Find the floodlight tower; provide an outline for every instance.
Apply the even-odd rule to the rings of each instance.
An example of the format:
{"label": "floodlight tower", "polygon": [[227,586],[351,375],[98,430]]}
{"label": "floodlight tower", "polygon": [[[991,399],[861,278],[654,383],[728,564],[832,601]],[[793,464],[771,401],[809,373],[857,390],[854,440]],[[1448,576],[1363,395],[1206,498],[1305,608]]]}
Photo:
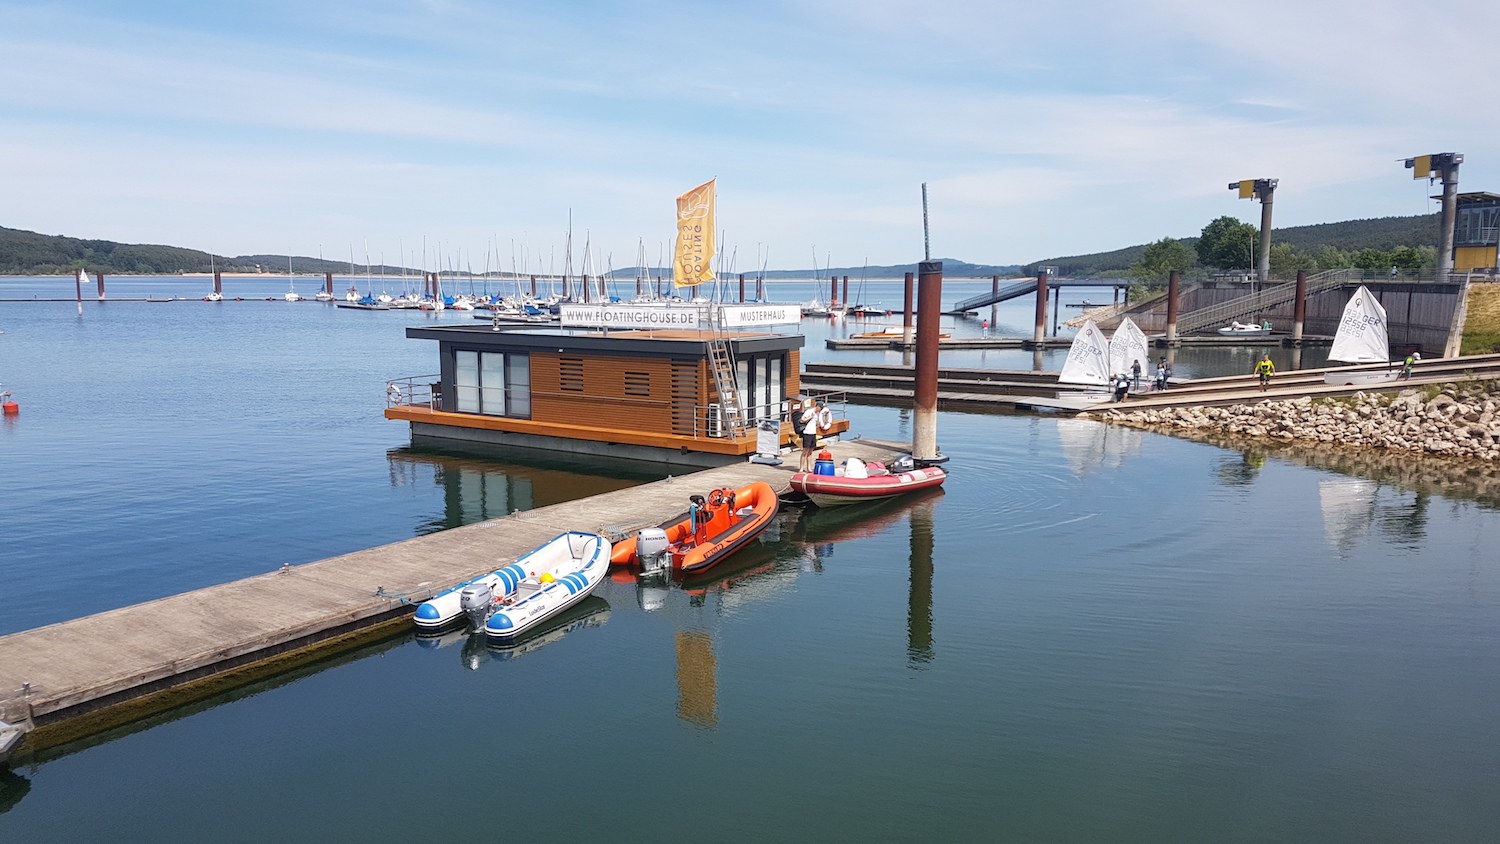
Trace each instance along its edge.
{"label": "floodlight tower", "polygon": [[1260,252],[1257,271],[1258,281],[1263,283],[1269,280],[1269,254],[1272,225],[1272,208],[1274,193],[1279,179],[1254,179],[1229,183],[1228,189],[1237,190],[1240,198],[1258,198],[1261,203],[1261,235]]}
{"label": "floodlight tower", "polygon": [[1463,154],[1450,152],[1418,156],[1405,161],[1405,167],[1413,170],[1415,179],[1426,179],[1440,178],[1442,183],[1440,230],[1440,241],[1438,255],[1438,270],[1443,273],[1452,272],[1454,268],[1454,237],[1456,214],[1458,174],[1459,166],[1464,160]]}

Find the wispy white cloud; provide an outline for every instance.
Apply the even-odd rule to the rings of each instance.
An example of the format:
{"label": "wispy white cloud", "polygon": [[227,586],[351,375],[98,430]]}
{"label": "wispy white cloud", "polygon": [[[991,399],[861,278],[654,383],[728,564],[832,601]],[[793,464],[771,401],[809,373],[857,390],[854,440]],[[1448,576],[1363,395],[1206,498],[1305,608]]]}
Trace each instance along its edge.
{"label": "wispy white cloud", "polygon": [[1467,150],[1466,185],[1500,179],[1500,168],[1483,154],[1500,121],[1491,108],[1445,112],[1454,80],[1483,69],[1480,51],[1456,49],[1463,31],[1496,30],[1496,10],[1471,1],[1443,13],[1474,24],[1439,33],[1417,24],[1432,12],[1413,2],[1303,6],[1277,0],[1256,8],[1253,34],[1241,10],[1166,0],[1135,4],[853,0],[726,6],[682,2],[534,5],[387,1],[379,4],[160,8],[99,5],[0,7],[0,150],[10,226],[246,252],[370,237],[385,242],[426,233],[479,249],[498,232],[560,233],[569,208],[607,250],[633,255],[638,237],[653,242],[668,233],[671,197],[710,175],[721,178],[721,218],[733,243],[770,243],[777,258],[799,266],[814,242],[850,261],[904,262],[920,242],[917,183],[933,184],[935,237],[945,254],[981,261],[1021,261],[1193,232],[1219,213],[1255,214],[1224,189],[1230,179],[1280,177],[1277,214],[1283,224],[1422,211],[1425,200],[1391,159],[1424,151]]}

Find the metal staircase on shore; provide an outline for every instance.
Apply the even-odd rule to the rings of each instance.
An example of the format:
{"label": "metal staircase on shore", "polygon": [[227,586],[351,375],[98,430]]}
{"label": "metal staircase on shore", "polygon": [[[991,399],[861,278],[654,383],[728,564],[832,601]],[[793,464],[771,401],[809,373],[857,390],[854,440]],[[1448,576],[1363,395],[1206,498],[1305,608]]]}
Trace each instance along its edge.
{"label": "metal staircase on shore", "polygon": [[[1258,314],[1274,307],[1293,301],[1296,295],[1296,282],[1289,282],[1249,295],[1182,314],[1178,317],[1177,330],[1179,334],[1189,334],[1245,317]],[[1350,282],[1343,270],[1331,270],[1307,277],[1307,296],[1342,286]]]}
{"label": "metal staircase on shore", "polygon": [[725,428],[724,434],[733,440],[744,435],[747,429],[746,419],[739,393],[735,363],[728,339],[716,329],[714,335],[709,341],[709,363],[719,398],[718,410]]}

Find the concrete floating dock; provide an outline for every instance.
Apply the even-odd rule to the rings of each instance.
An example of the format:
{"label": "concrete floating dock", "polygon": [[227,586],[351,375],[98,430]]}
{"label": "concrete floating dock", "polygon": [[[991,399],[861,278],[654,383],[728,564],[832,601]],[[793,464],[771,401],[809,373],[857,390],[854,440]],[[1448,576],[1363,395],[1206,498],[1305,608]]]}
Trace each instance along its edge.
{"label": "concrete floating dock", "polygon": [[[414,607],[394,595],[418,602],[456,583],[493,570],[566,530],[587,530],[619,537],[641,527],[657,524],[688,509],[688,496],[764,480],[783,493],[797,464],[795,453],[781,467],[742,463],[651,483],[432,534],[0,637],[0,719],[30,731],[25,744],[33,749],[67,741],[176,706],[238,682],[236,676],[259,670],[262,677],[271,661],[319,649],[336,653],[340,643],[378,627],[407,625]],[[905,444],[858,439],[829,445],[837,459],[885,460],[910,448]]]}
{"label": "concrete floating dock", "polygon": [[[1474,379],[1490,379],[1500,377],[1500,354],[1424,360],[1415,364],[1411,378],[1371,384],[1327,384],[1324,375],[1329,372],[1369,370],[1371,365],[1298,370],[1274,374],[1268,388],[1264,393],[1259,388],[1258,377],[1253,375],[1218,377],[1175,382],[1169,390],[1132,393],[1124,403],[1098,403],[1089,410],[1125,409],[1129,410],[1189,406],[1213,406],[1252,403],[1268,399],[1286,399],[1307,396],[1316,398],[1352,395],[1357,392],[1391,392],[1415,387]],[[1393,362],[1391,371],[1399,371],[1401,365]]]}
{"label": "concrete floating dock", "polygon": [[[940,349],[1006,349],[1035,348],[1032,338],[1004,337],[972,337],[968,338],[942,338],[938,340]],[[826,347],[833,350],[864,349],[915,349],[915,342],[907,343],[900,339],[851,337],[847,338],[830,338],[825,341]],[[1073,338],[1064,338],[1046,338],[1041,348],[1069,348]]]}
{"label": "concrete floating dock", "polygon": [[[1073,337],[1047,337],[1038,345],[1032,338],[1008,337],[982,337],[978,338],[949,338],[939,340],[939,349],[1062,349],[1071,347]],[[1294,342],[1289,334],[1273,334],[1258,337],[1209,335],[1199,336],[1181,336],[1173,343],[1177,346],[1293,346]],[[846,338],[829,338],[824,343],[829,350],[873,349],[889,349],[902,350],[914,348],[914,343],[906,343],[899,339],[850,337]],[[1303,337],[1301,345],[1331,345],[1333,337],[1318,335]],[[1148,335],[1148,340],[1153,346],[1162,347],[1168,345],[1163,335]]]}
{"label": "concrete floating dock", "polygon": [[[1080,411],[1096,404],[1107,388],[1059,384],[1056,371],[1002,370],[942,367],[938,371],[938,404],[941,409],[980,411],[1005,410]],[[804,389],[840,392],[850,402],[883,405],[902,405],[910,402],[914,386],[914,369],[910,365],[810,363],[805,366],[801,382]]]}

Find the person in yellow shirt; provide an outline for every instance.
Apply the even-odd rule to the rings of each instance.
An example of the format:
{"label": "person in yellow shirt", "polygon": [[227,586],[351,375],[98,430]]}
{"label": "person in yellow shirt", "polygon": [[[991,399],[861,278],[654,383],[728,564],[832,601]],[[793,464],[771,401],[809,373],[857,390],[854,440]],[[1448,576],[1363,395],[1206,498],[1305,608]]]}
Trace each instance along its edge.
{"label": "person in yellow shirt", "polygon": [[1260,390],[1264,392],[1268,387],[1271,375],[1275,373],[1275,368],[1274,364],[1271,360],[1268,353],[1265,353],[1257,363],[1254,371],[1259,377]]}

